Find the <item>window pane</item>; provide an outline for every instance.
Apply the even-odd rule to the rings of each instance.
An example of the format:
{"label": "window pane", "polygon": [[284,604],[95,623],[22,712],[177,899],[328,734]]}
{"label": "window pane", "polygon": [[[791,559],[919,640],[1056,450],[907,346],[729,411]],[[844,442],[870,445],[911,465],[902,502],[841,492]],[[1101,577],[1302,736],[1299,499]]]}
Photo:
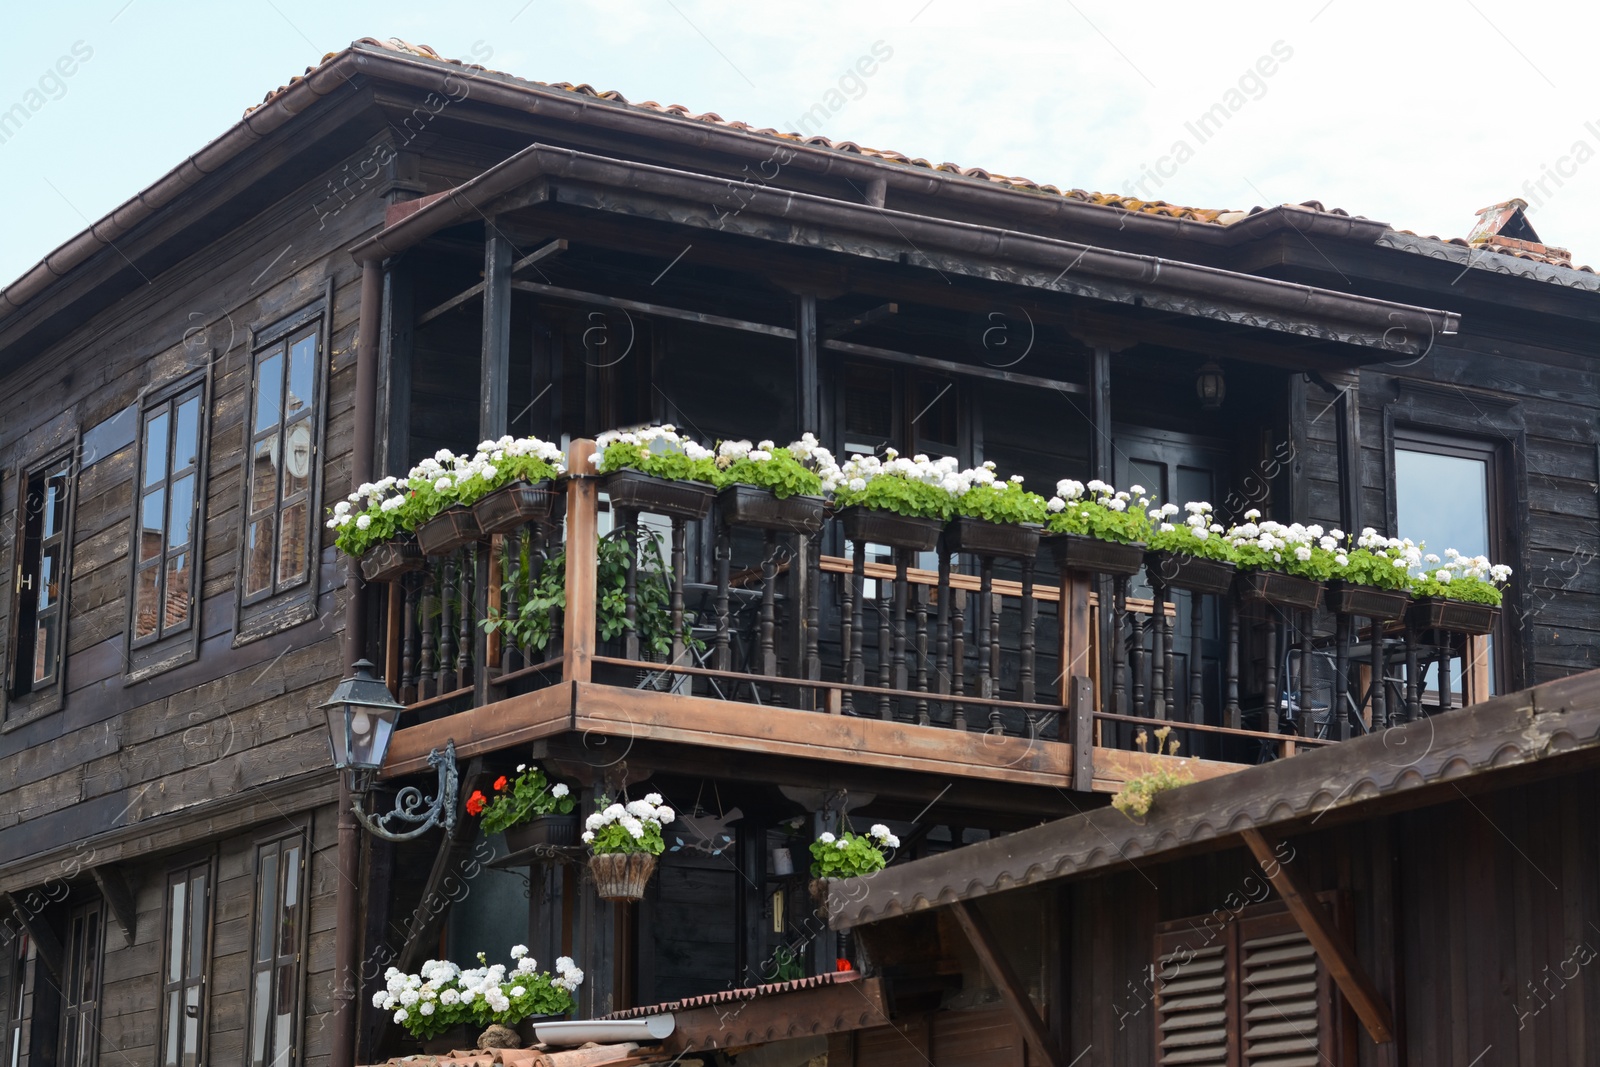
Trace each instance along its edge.
{"label": "window pane", "polygon": [[172,483],[171,490],[167,546],[168,551],[188,544],[192,535],[192,526],[194,506],[195,474],[189,474]]}
{"label": "window pane", "polygon": [[299,887],[300,848],[295,846],[285,850],[283,864],[283,904],[277,955],[282,956],[292,956],[295,952],[298,939]]}
{"label": "window pane", "polygon": [[273,506],[277,496],[278,438],[274,435],[256,443],[252,459],[250,510],[252,515]]}
{"label": "window pane", "polygon": [[149,487],[165,478],[167,470],[169,415],[164,408],[146,420],[146,443],[144,459],[144,476],[142,484]]}
{"label": "window pane", "polygon": [[59,614],[52,613],[45,618],[39,620],[36,631],[33,681],[37,683],[45,680],[53,675],[55,670],[59,624]]}
{"label": "window pane", "polygon": [[39,578],[36,605],[38,611],[45,611],[59,600],[59,588],[62,547],[59,543],[41,552],[39,568]]}
{"label": "window pane", "polygon": [[1442,557],[1445,549],[1454,547],[1467,557],[1490,553],[1488,526],[1488,468],[1483,459],[1444,455],[1396,448],[1395,455],[1398,535],[1427,545],[1429,551]]}
{"label": "window pane", "polygon": [[273,1023],[273,1050],[275,1060],[282,1062],[290,1045],[294,1005],[295,981],[293,962],[285,962],[278,967],[277,992]]}
{"label": "window pane", "polygon": [[279,582],[285,582],[293,580],[303,575],[307,558],[306,545],[307,504],[303,500],[282,509],[282,524],[279,534],[281,540],[279,556]]}
{"label": "window pane", "polygon": [[257,925],[255,941],[255,961],[267,961],[271,959],[277,913],[278,857],[276,849],[270,847],[261,853],[258,880]]}
{"label": "window pane", "polygon": [[249,1060],[250,1067],[267,1067],[267,1036],[271,1019],[271,987],[272,969],[265,968],[254,972],[252,986],[252,1003]]}
{"label": "window pane", "polygon": [[191,984],[184,992],[184,1014],[182,1067],[194,1067],[197,1058],[198,1034],[200,1019],[200,986]]}
{"label": "window pane", "polygon": [[150,636],[156,632],[158,615],[160,563],[141,568],[136,578],[135,592],[134,635],[136,640]]}
{"label": "window pane", "polygon": [[256,409],[254,432],[260,433],[281,421],[282,356],[280,352],[260,361],[258,367]]}
{"label": "window pane", "polygon": [[198,429],[200,397],[195,394],[184,401],[178,406],[172,453],[172,468],[176,471],[195,464],[198,458]]}
{"label": "window pane", "polygon": [[91,1002],[95,999],[95,989],[99,958],[100,915],[97,909],[89,912],[85,918],[84,957],[81,974],[81,988],[80,1003]]}
{"label": "window pane", "polygon": [[291,427],[285,436],[286,448],[283,466],[283,478],[282,495],[285,500],[309,488],[312,453],[311,423],[303,420]]}
{"label": "window pane", "polygon": [[168,919],[170,935],[169,955],[166,982],[179,982],[183,976],[183,944],[186,927],[187,884],[182,881],[176,881],[169,885]]}
{"label": "window pane", "polygon": [[269,512],[250,524],[247,539],[247,553],[245,590],[247,594],[254,594],[270,588],[272,581],[272,567],[274,544],[274,516]]}
{"label": "window pane", "polygon": [[165,588],[165,601],[162,626],[164,630],[183,626],[189,619],[191,598],[190,581],[190,560],[194,557],[189,553],[180,553],[168,559]]}
{"label": "window pane", "polygon": [[189,964],[187,976],[192,979],[202,976],[205,972],[204,964],[206,945],[206,921],[207,917],[206,894],[207,873],[203,870],[194,874],[190,881]]}
{"label": "window pane", "polygon": [[155,559],[161,555],[163,546],[163,525],[165,517],[166,492],[164,488],[158,488],[144,495],[141,508],[139,560]]}
{"label": "window pane", "polygon": [[46,483],[43,514],[42,537],[47,539],[62,532],[65,524],[68,470],[65,466],[49,477]]}
{"label": "window pane", "polygon": [[314,358],[316,346],[316,335],[312,333],[296,341],[291,349],[289,371],[289,394],[285,409],[285,418],[291,418],[297,413],[311,406],[314,395]]}
{"label": "window pane", "polygon": [[183,1011],[182,1006],[182,990],[173,990],[168,993],[166,1000],[167,1021],[166,1030],[164,1064],[168,1067],[177,1067],[180,1053],[180,1041],[182,1034]]}

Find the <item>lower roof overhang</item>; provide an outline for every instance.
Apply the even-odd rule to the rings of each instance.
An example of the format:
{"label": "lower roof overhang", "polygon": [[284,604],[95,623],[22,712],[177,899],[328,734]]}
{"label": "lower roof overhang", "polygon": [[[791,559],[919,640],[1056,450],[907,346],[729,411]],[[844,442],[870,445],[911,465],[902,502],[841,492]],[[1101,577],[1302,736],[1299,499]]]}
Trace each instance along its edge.
{"label": "lower roof overhang", "polygon": [[1245,769],[1229,777],[1201,781],[1161,797],[1141,824],[1108,807],[890,868],[862,878],[833,882],[828,909],[834,928],[845,929],[1023,887],[1111,871],[1153,857],[1162,860],[1238,846],[1245,831],[1269,831],[1278,836],[1325,828],[1391,811],[1419,807],[1471,792],[1600,765],[1600,671],[1591,671],[1287,759]]}

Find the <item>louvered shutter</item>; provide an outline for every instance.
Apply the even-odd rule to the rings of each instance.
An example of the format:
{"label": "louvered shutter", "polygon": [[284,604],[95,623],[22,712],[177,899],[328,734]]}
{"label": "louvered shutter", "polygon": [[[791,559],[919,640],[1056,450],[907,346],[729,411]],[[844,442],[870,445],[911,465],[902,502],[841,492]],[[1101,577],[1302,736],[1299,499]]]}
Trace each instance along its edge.
{"label": "louvered shutter", "polygon": [[1204,937],[1192,928],[1158,936],[1155,970],[1155,998],[1157,1033],[1157,1064],[1191,1067],[1232,1067],[1234,1060],[1230,1057],[1229,1036],[1234,1017],[1229,990],[1232,974],[1228,938],[1219,938],[1203,946]]}
{"label": "louvered shutter", "polygon": [[1245,921],[1239,931],[1239,989],[1243,1064],[1247,1067],[1321,1067],[1334,1059],[1325,1058],[1321,1050],[1330,1033],[1323,1017],[1327,981],[1314,949],[1292,919],[1285,915]]}

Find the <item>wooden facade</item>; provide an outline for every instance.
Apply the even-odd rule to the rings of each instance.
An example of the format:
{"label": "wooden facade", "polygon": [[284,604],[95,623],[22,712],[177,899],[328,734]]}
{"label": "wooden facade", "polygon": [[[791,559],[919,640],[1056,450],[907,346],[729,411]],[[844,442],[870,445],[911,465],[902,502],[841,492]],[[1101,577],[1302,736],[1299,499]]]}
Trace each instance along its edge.
{"label": "wooden facade", "polygon": [[[1139,751],[1132,733],[1157,700],[1208,781],[1482,698],[1591,667],[1596,621],[1594,275],[1411,236],[1311,204],[1232,218],[1171,217],[544,85],[368,40],[330,57],[166,178],[0,294],[0,637],[0,882],[8,946],[0,958],[8,1067],[76,1067],[116,1056],[341,1067],[408,1047],[368,999],[383,967],[528,943],[541,960],[569,953],[588,971],[580,1012],[592,1015],[759,981],[784,946],[808,974],[830,970],[841,948],[810,914],[803,869],[806,843],[841,818],[895,825],[911,858],[936,855],[1088,808],[1161,758]],[[817,436],[837,452],[888,447],[995,463],[1041,490],[1064,477],[1147,482],[1165,498],[1350,529],[1397,530],[1395,449],[1482,456],[1494,554],[1518,570],[1492,642],[1427,644],[1463,671],[1462,693],[1393,691],[1317,723],[1279,701],[1332,620],[1243,617],[1227,599],[1066,577],[1052,563],[867,553],[831,523],[817,536],[764,536],[612,510],[581,453],[605,429],[670,421],[701,439]],[[384,772],[385,789],[420,780],[429,750],[454,740],[466,788],[533,756],[593,798],[623,788],[660,790],[686,816],[647,901],[632,911],[598,902],[578,865],[518,862],[464,818],[456,835],[394,847],[355,831],[329,761],[320,704],[358,657],[376,662],[408,709]],[[438,557],[401,581],[364,583],[323,526],[324,510],[356,484],[507,432],[572,445],[564,528],[527,528]],[[575,595],[550,649],[510,648],[475,625],[501,600],[507,546],[567,551],[567,589],[593,589],[596,542],[636,523],[664,536],[683,615],[709,650],[662,664],[597,639],[589,598]],[[1131,883],[1062,911],[1119,953],[1116,925],[1183,916]],[[932,1020],[923,1038],[988,1047],[980,1011],[947,1034]],[[1208,361],[1227,378],[1222,409],[1202,408],[1193,382]],[[263,878],[297,841],[302,881]],[[1116,1027],[1110,1003],[1093,1002],[1073,1027]],[[787,846],[802,875],[776,875],[770,854]],[[938,988],[895,1010],[925,1016]],[[698,901],[716,918],[686,938]]]}

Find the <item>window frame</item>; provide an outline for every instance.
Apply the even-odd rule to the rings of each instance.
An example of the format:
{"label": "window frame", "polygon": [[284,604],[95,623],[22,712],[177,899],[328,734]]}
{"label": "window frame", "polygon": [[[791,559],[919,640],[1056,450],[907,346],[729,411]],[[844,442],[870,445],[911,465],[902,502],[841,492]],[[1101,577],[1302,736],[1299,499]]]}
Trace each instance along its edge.
{"label": "window frame", "polygon": [[[129,588],[125,634],[126,657],[125,686],[198,658],[201,632],[207,501],[209,485],[209,441],[212,376],[209,367],[198,373],[184,376],[150,395],[138,406],[129,541]],[[190,567],[188,619],[182,626],[169,629],[158,624],[155,634],[140,639],[136,634],[139,576],[143,569],[136,545],[142,519],[142,502],[147,488],[144,479],[148,421],[155,409],[165,406],[173,417],[169,420],[167,470],[160,483],[167,502],[163,521],[171,523],[170,502],[172,432],[177,408],[190,392],[198,392],[198,406],[194,496],[191,507]],[[164,618],[165,573],[171,551],[163,546],[158,572],[158,610]]]}
{"label": "window frame", "polygon": [[0,1067],[22,1067],[29,1059],[29,1049],[22,1041],[31,1021],[32,991],[29,987],[37,954],[30,937],[26,931],[16,931],[5,948],[10,958],[3,1008],[4,1016],[0,1018],[0,1036],[4,1042],[0,1049]]}
{"label": "window frame", "polygon": [[[167,1042],[171,1021],[168,1009],[169,997],[172,992],[186,993],[191,986],[198,987],[198,1014],[194,1055],[196,1067],[205,1067],[209,1043],[210,977],[215,934],[216,876],[215,856],[191,860],[168,869],[163,884],[163,935],[157,973],[160,986],[158,1012],[159,1028],[157,1036],[158,1065],[166,1065],[168,1052]],[[191,889],[196,874],[204,874],[206,888],[202,919],[205,942],[200,954],[200,974],[189,975],[186,970],[194,959],[192,944],[194,904]],[[171,904],[173,887],[180,882],[186,886],[184,925],[180,932],[183,974],[174,982],[167,970],[173,949],[174,919]],[[181,1067],[183,1051],[180,1047],[176,1064]]]}
{"label": "window frame", "polygon": [[[330,278],[323,294],[309,304],[252,332],[240,432],[240,493],[239,542],[234,579],[235,605],[234,647],[258,640],[316,617],[322,553],[322,460],[326,436],[328,383],[332,361],[331,328],[334,284]],[[286,583],[278,580],[276,531],[281,530],[281,517],[284,507],[279,480],[274,499],[275,530],[273,573],[269,589],[246,594],[250,552],[252,447],[258,437],[255,426],[259,364],[279,347],[286,358],[293,338],[308,333],[314,337],[313,372],[313,398],[310,414],[294,421],[311,426],[312,454],[305,497],[306,565],[302,577]],[[277,433],[283,434],[284,423],[280,420]],[[287,379],[287,357],[283,373]]]}
{"label": "window frame", "polygon": [[[247,932],[246,1014],[243,1035],[243,1063],[248,1067],[252,1062],[252,1042],[260,1006],[257,1000],[256,975],[265,968],[269,975],[267,996],[270,1003],[284,998],[276,976],[281,974],[286,955],[276,951],[269,960],[258,959],[258,947],[263,917],[263,860],[270,851],[274,857],[274,907],[282,906],[277,890],[285,884],[281,868],[283,855],[288,848],[298,846],[300,867],[296,873],[299,911],[297,928],[294,932],[294,957],[289,970],[295,987],[288,996],[292,1002],[288,1054],[286,1058],[277,1050],[271,1050],[262,1061],[263,1067],[294,1067],[302,1061],[308,935],[310,922],[309,880],[311,837],[308,826],[299,826],[293,830],[260,838],[254,843],[252,872],[255,889],[252,895],[251,922]],[[277,945],[281,940],[281,929],[274,925],[272,941]]]}
{"label": "window frame", "polygon": [[[103,1002],[103,980],[107,909],[103,900],[97,897],[78,904],[68,914],[63,944],[65,973],[60,984],[60,1033],[58,1038],[57,1063],[60,1067],[97,1067],[100,1041],[100,1009]],[[73,930],[80,920],[86,921],[91,915],[95,918],[98,932],[93,961],[88,961],[78,955]],[[76,1059],[69,1058],[68,1048],[73,1039],[75,1023],[81,1026],[77,1034],[82,1035],[82,1019],[89,1014],[88,1029],[93,1036],[93,1045]],[[84,999],[73,1000],[74,991],[80,988],[82,971],[85,965],[93,962],[92,996]]]}
{"label": "window frame", "polygon": [[[13,468],[11,483],[15,486],[12,519],[12,551],[10,559],[7,628],[3,657],[4,675],[0,680],[0,733],[9,731],[59,709],[64,701],[68,663],[68,647],[71,625],[71,585],[77,497],[81,470],[79,433],[74,428],[64,441],[59,439],[27,455]],[[29,484],[59,465],[67,471],[67,498],[60,535],[62,586],[56,605],[60,620],[55,671],[46,683],[30,683],[27,692],[17,692],[17,672],[21,667],[21,632],[18,624],[23,614],[20,577],[26,551]]]}

